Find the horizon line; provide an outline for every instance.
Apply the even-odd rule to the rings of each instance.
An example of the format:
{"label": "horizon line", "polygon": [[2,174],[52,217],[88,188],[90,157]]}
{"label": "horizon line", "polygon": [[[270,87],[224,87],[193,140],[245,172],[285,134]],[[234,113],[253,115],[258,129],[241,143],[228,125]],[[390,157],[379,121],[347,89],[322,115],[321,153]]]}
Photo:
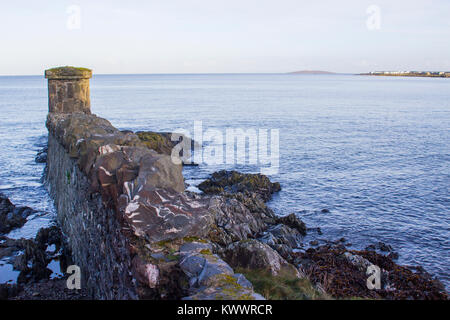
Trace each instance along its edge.
{"label": "horizon line", "polygon": [[[95,75],[226,75],[249,74],[247,75],[256,74],[262,74],[260,75],[266,74],[283,75],[281,74],[299,75],[358,75],[362,73],[342,72],[330,72],[330,74],[295,74],[296,72],[288,71],[290,72],[187,72],[177,73],[173,72],[165,73],[93,73],[93,77]],[[44,77],[46,75],[43,73],[41,74],[0,74],[0,77],[10,77],[31,76],[40,76]]]}

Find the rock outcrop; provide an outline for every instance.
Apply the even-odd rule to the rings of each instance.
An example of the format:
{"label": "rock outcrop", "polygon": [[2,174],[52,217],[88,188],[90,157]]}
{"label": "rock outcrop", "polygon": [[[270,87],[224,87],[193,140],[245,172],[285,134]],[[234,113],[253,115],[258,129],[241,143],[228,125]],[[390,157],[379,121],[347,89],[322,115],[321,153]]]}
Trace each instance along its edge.
{"label": "rock outcrop", "polygon": [[272,183],[268,178],[269,177],[259,174],[244,174],[234,171],[228,171],[222,170],[212,174],[210,178],[198,185],[198,188],[207,194],[239,193],[249,192],[250,193],[255,193],[260,196],[263,201],[269,200],[274,192],[281,190],[280,184],[276,182]]}
{"label": "rock outcrop", "polygon": [[5,234],[16,228],[23,226],[26,222],[28,216],[36,212],[36,211],[28,207],[17,207],[4,195],[0,192],[0,234]]}
{"label": "rock outcrop", "polygon": [[0,259],[4,259],[13,265],[14,270],[20,271],[17,281],[18,284],[26,284],[33,283],[44,280],[48,280],[52,272],[48,267],[49,263],[54,260],[59,262],[63,269],[70,263],[70,252],[67,251],[60,229],[56,226],[45,228],[41,228],[34,239],[11,239],[7,237],[3,237],[0,247]]}
{"label": "rock outcrop", "polygon": [[271,182],[266,176],[258,174],[245,174],[232,171],[220,171],[212,174],[210,178],[201,183],[199,188],[205,191],[204,199],[209,199],[208,210],[211,214],[213,222],[211,230],[208,235],[209,239],[221,248],[217,250],[221,251],[233,243],[249,239],[256,239],[260,242],[267,244],[284,258],[290,260],[294,249],[299,247],[307,230],[305,225],[294,213],[284,217],[277,216],[265,203],[276,191],[280,190],[279,184]]}
{"label": "rock outcrop", "polygon": [[284,271],[291,271],[295,274],[297,271],[294,266],[290,264],[269,246],[256,240],[245,240],[243,241],[237,242],[227,247],[224,253],[224,258],[229,264],[235,268],[253,269],[257,270],[268,271],[275,276],[279,274],[284,268]]}

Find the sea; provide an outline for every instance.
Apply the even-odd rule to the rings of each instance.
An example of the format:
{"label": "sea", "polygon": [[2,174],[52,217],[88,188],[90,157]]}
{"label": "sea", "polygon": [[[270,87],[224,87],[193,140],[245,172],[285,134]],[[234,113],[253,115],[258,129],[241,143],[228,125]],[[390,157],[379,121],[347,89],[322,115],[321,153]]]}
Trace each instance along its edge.
{"label": "sea", "polygon": [[[381,241],[392,246],[399,255],[398,263],[406,265],[420,265],[450,288],[450,78],[428,78],[378,77],[346,74],[339,75],[253,74],[153,74],[149,75],[95,75],[91,80],[91,112],[107,119],[115,126],[122,130],[172,132],[182,129],[193,134],[195,126],[200,124],[205,146],[225,144],[227,128],[247,132],[273,131],[278,134],[268,143],[277,142],[272,149],[278,149],[276,170],[269,174],[270,180],[280,182],[282,190],[273,196],[268,205],[279,215],[294,213],[310,228],[321,228],[322,234],[311,231],[304,240],[306,246],[313,240],[330,242],[344,237],[351,248],[359,250]],[[0,84],[0,189],[14,204],[31,207],[37,211],[22,228],[14,230],[6,236],[13,238],[33,238],[39,228],[54,224],[55,210],[41,179],[44,165],[35,162],[36,153],[45,145],[47,138],[45,123],[48,108],[47,83],[43,76],[1,76]],[[190,190],[199,191],[195,187],[213,172],[223,169],[260,174],[262,165],[252,162],[249,155],[245,161],[200,162],[198,166],[184,167],[184,175]],[[17,273],[7,261],[0,261],[0,282],[13,281]],[[224,137],[207,144],[208,133]],[[250,153],[250,138],[245,149]]]}

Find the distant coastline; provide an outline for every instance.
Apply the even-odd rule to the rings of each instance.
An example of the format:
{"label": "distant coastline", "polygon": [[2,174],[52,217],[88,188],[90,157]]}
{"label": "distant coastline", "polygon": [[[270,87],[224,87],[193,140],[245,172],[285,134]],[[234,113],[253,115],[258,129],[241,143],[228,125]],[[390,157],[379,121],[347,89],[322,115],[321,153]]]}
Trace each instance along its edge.
{"label": "distant coastline", "polygon": [[288,72],[288,74],[297,74],[314,75],[320,75],[331,74],[335,74],[337,73],[327,71],[313,70],[299,70],[301,71]]}
{"label": "distant coastline", "polygon": [[424,71],[375,71],[377,72],[373,72],[358,74],[361,75],[382,76],[394,76],[413,77],[433,77],[446,78],[450,78],[450,72],[446,72]]}

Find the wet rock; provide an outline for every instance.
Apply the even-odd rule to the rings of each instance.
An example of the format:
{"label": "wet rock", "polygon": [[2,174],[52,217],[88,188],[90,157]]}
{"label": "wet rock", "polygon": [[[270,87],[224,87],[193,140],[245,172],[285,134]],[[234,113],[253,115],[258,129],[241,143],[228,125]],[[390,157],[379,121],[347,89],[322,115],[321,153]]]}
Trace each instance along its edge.
{"label": "wet rock", "polygon": [[330,210],[325,208],[321,210],[321,213],[330,213]]}
{"label": "wet rock", "polygon": [[43,149],[39,150],[35,158],[35,162],[38,163],[46,163],[47,159],[47,157],[48,147],[44,147]]}
{"label": "wet rock", "polygon": [[[35,239],[11,239],[7,238],[0,245],[0,257],[8,257],[14,269],[20,271],[18,278],[18,283],[31,283],[45,279],[48,279],[52,272],[51,270],[47,268],[52,259],[58,259],[64,264],[70,261],[70,257],[64,256],[71,254],[63,249],[63,240],[59,228],[55,226],[47,228],[40,228]],[[50,251],[48,248],[52,244],[55,249]]]}
{"label": "wet rock", "polygon": [[292,248],[297,248],[301,243],[301,236],[300,232],[296,229],[291,228],[286,225],[282,224],[277,224],[277,225],[269,227],[266,232],[272,234],[275,239],[276,239],[278,244],[284,244],[289,246]]}
{"label": "wet rock", "polygon": [[40,228],[35,238],[35,241],[41,249],[44,249],[51,245],[55,245],[55,250],[53,251],[58,252],[62,248],[63,242],[64,241],[61,232],[60,228],[54,225],[46,228]]}
{"label": "wet rock", "polygon": [[246,240],[234,243],[227,247],[223,254],[224,260],[226,261],[235,268],[242,268],[262,270],[266,270],[271,272],[271,274],[276,275],[283,269],[290,269],[295,270],[295,268],[291,265],[274,250],[269,246],[256,240]]}
{"label": "wet rock", "polygon": [[0,192],[0,234],[5,234],[16,228],[22,227],[26,222],[28,216],[36,212],[36,211],[28,207],[18,207],[14,206],[8,198]]}
{"label": "wet rock", "polygon": [[33,282],[38,281],[42,279],[48,279],[52,272],[47,266],[50,260],[46,253],[45,248],[40,247],[34,240],[23,240],[23,253],[16,257],[14,261],[14,269],[21,271],[18,278],[18,283]]}
{"label": "wet rock", "polygon": [[278,222],[298,231],[302,236],[306,235],[307,231],[306,224],[293,213],[290,214],[286,216],[278,218]]}
{"label": "wet rock", "polygon": [[[291,256],[292,250],[300,245],[302,236],[306,233],[306,228],[303,222],[294,214],[283,217],[277,217],[272,210],[268,208],[260,194],[248,191],[233,193],[225,191],[218,196],[212,196],[210,202],[208,209],[211,212],[213,220],[213,225],[208,236],[209,239],[223,248],[235,242],[250,239],[257,239],[264,243],[268,244],[286,259],[291,260]],[[209,196],[203,196],[205,199]]]}
{"label": "wet rock", "polygon": [[307,232],[308,231],[316,232],[318,235],[322,235],[324,233],[322,232],[320,227],[315,227],[317,228],[307,228]]}
{"label": "wet rock", "polygon": [[379,243],[373,244],[368,245],[365,249],[367,251],[374,251],[380,253],[387,254],[388,257],[394,260],[398,259],[399,255],[397,252],[396,253],[392,247],[392,246],[380,241]]}
{"label": "wet rock", "polygon": [[213,197],[210,201],[208,208],[209,213],[210,212],[214,222],[213,226],[209,234],[209,238],[214,242],[219,244],[225,246],[233,242],[249,238],[261,232],[268,227],[264,221],[267,213],[263,211],[252,212],[240,201],[235,198]]}
{"label": "wet rock", "polygon": [[358,255],[353,254],[349,252],[344,252],[343,254],[344,256],[347,260],[361,271],[364,272],[366,271],[368,267],[372,265],[372,263],[366,259]]}
{"label": "wet rock", "polygon": [[248,192],[257,194],[265,201],[269,200],[274,192],[277,192],[281,190],[280,184],[278,182],[272,183],[267,176],[259,174],[245,174],[234,171],[228,171],[222,170],[212,174],[210,178],[198,185],[198,188],[207,194],[236,193]]}
{"label": "wet rock", "polygon": [[396,252],[391,252],[386,256],[389,258],[393,260],[397,260],[399,258],[399,254]]}
{"label": "wet rock", "polygon": [[393,248],[391,246],[386,244],[382,242],[380,242],[379,241],[378,246],[381,251],[388,252],[392,252],[393,250]]}

